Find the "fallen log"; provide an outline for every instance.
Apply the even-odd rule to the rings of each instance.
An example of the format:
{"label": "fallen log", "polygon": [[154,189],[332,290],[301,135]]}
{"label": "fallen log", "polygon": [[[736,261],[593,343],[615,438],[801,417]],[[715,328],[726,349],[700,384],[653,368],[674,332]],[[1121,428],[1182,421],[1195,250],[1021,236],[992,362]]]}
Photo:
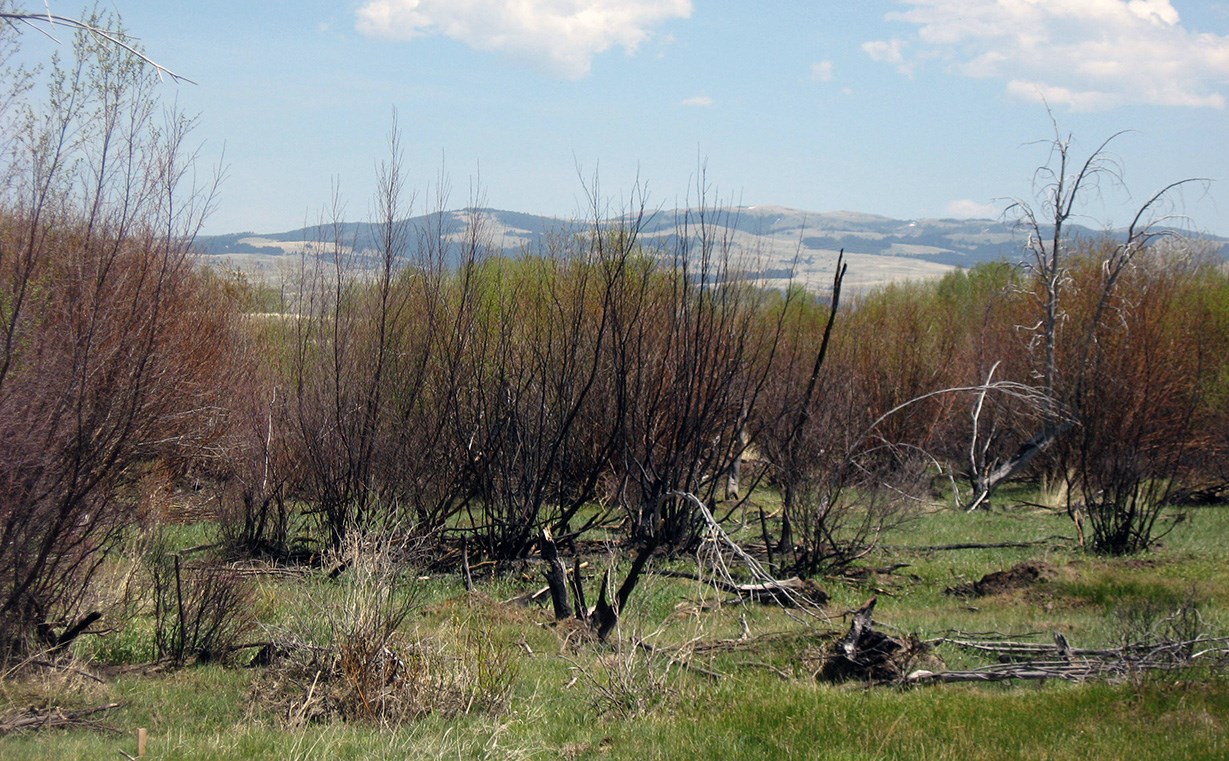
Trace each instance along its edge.
{"label": "fallen log", "polygon": [[[1078,682],[1094,680],[1119,681],[1146,671],[1169,671],[1190,667],[1200,658],[1224,658],[1229,655],[1229,638],[1213,638],[1205,637],[1181,641],[1163,641],[1130,645],[1115,649],[1087,649],[1073,648],[1061,633],[1055,632],[1055,645],[1030,644],[1017,642],[977,643],[958,640],[946,640],[951,644],[978,651],[998,655],[1002,662],[966,670],[936,672],[928,670],[915,670],[904,677],[903,681],[908,684],[945,683],[1059,679]],[[1022,655],[1042,656],[1029,660],[1017,660]]]}
{"label": "fallen log", "polygon": [[1059,535],[1053,535],[1047,538],[1029,541],[981,542],[965,542],[935,545],[885,545],[884,549],[906,552],[920,552],[924,553],[979,549],[1022,549],[1047,546],[1057,544],[1062,547],[1065,543],[1073,542],[1076,538]]}
{"label": "fallen log", "polygon": [[780,580],[771,580],[760,583],[737,584],[715,577],[702,578],[698,575],[682,571],[658,570],[652,574],[670,578],[681,578],[707,584],[721,591],[738,596],[742,599],[768,604],[774,604],[786,607],[794,607],[800,602],[821,606],[828,602],[830,596],[814,582],[796,577]]}

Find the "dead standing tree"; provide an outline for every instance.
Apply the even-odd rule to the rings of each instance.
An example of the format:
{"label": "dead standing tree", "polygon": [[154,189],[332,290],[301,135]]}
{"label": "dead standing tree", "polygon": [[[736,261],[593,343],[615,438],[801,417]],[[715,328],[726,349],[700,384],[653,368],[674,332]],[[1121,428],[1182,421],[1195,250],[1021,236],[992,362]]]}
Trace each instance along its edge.
{"label": "dead standing tree", "polygon": [[1015,454],[981,476],[968,504],[973,507],[985,501],[999,486],[1019,474],[1080,422],[1079,401],[1087,384],[1098,330],[1121,277],[1138,253],[1146,249],[1156,238],[1172,233],[1159,227],[1164,218],[1159,212],[1174,192],[1184,185],[1202,180],[1191,178],[1168,184],[1139,207],[1123,237],[1104,253],[1098,305],[1085,325],[1077,327],[1074,365],[1065,368],[1060,361],[1069,277],[1068,261],[1079,245],[1069,228],[1079,216],[1086,194],[1097,194],[1102,180],[1122,184],[1122,168],[1109,151],[1110,145],[1124,133],[1116,133],[1105,140],[1080,163],[1073,154],[1073,138],[1061,135],[1055,123],[1055,136],[1050,142],[1050,159],[1036,171],[1035,183],[1040,185],[1037,204],[1018,199],[1006,212],[1018,216],[1018,225],[1027,232],[1027,265],[1037,285],[1032,295],[1042,316],[1032,328],[1041,347],[1040,366],[1037,371],[1046,405],[1039,429],[1022,444]]}
{"label": "dead standing tree", "polygon": [[[803,435],[812,419],[814,405],[840,304],[841,289],[848,266],[844,261],[844,252],[842,248],[836,263],[830,300],[828,318],[823,330],[822,338],[815,354],[810,373],[799,397],[790,401],[782,412],[787,418],[793,413],[779,451],[773,452],[774,437],[764,437],[763,443],[775,465],[782,494],[782,513],[780,546],[784,549],[793,545],[793,525],[796,521],[797,501],[808,469],[803,463],[802,443]],[[766,546],[771,544],[765,535]]]}

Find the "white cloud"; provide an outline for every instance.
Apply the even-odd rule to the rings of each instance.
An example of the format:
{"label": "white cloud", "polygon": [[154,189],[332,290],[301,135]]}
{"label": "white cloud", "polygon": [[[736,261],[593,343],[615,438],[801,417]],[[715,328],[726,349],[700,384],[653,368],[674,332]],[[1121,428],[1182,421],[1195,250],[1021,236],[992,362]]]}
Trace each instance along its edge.
{"label": "white cloud", "polygon": [[710,97],[706,95],[699,95],[687,98],[681,101],[680,105],[687,107],[698,107],[705,108],[713,106],[714,100]]}
{"label": "white cloud", "polygon": [[958,199],[948,203],[945,208],[945,213],[947,217],[959,219],[982,218],[998,218],[1001,214],[1003,209],[991,203],[982,203],[967,199]]}
{"label": "white cloud", "polygon": [[364,34],[398,40],[406,40],[425,35],[444,35],[480,50],[505,53],[544,63],[552,72],[575,80],[589,74],[592,57],[617,46],[630,53],[651,36],[653,27],[671,19],[689,17],[693,0],[368,0],[357,10],[357,28]]}
{"label": "white cloud", "polygon": [[895,39],[888,41],[870,41],[862,44],[861,49],[873,60],[890,64],[896,67],[899,72],[907,76],[912,76],[914,68],[913,63],[907,61],[904,54],[905,42],[899,39]]}
{"label": "white cloud", "polygon": [[812,64],[810,68],[812,80],[819,82],[829,82],[833,80],[834,76],[833,64],[831,60],[824,60]]}
{"label": "white cloud", "polygon": [[908,9],[889,14],[887,19],[916,25],[916,38],[867,42],[861,47],[872,59],[888,63],[909,75],[923,59],[945,59],[954,72],[970,77],[1003,80],[1008,94],[1025,99],[1041,99],[1083,110],[1104,109],[1127,104],[1173,105],[1224,108],[1229,87],[1229,37],[1187,29],[1169,0],[897,0]]}

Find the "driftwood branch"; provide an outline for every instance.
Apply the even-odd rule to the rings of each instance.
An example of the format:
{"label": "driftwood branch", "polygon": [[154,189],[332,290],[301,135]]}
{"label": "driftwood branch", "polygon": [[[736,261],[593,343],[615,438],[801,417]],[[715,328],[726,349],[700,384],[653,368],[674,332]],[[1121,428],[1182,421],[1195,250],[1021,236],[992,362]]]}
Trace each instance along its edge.
{"label": "driftwood branch", "polygon": [[749,554],[730,537],[716,520],[705,503],[693,494],[679,491],[671,491],[671,495],[688,501],[696,507],[708,526],[710,540],[718,545],[728,548],[742,563],[756,581],[765,591],[771,588],[776,601],[783,606],[808,610],[812,607],[806,604],[810,599],[804,600],[797,597],[797,591],[777,580],[766,570],[760,562]]}

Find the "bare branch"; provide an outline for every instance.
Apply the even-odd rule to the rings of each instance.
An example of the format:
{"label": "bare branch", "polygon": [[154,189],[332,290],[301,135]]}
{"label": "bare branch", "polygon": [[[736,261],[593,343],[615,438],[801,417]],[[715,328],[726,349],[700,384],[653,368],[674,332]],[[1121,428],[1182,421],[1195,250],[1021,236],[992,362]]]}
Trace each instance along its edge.
{"label": "bare branch", "polygon": [[0,12],[0,19],[8,23],[14,28],[20,30],[18,24],[35,29],[52,40],[58,42],[49,32],[38,24],[50,26],[60,25],[71,29],[85,32],[108,43],[116,46],[128,52],[156,70],[160,78],[164,75],[177,82],[198,83],[188,78],[178,74],[149,57],[134,46],[135,39],[123,34],[108,30],[87,22],[50,13],[30,13]]}

